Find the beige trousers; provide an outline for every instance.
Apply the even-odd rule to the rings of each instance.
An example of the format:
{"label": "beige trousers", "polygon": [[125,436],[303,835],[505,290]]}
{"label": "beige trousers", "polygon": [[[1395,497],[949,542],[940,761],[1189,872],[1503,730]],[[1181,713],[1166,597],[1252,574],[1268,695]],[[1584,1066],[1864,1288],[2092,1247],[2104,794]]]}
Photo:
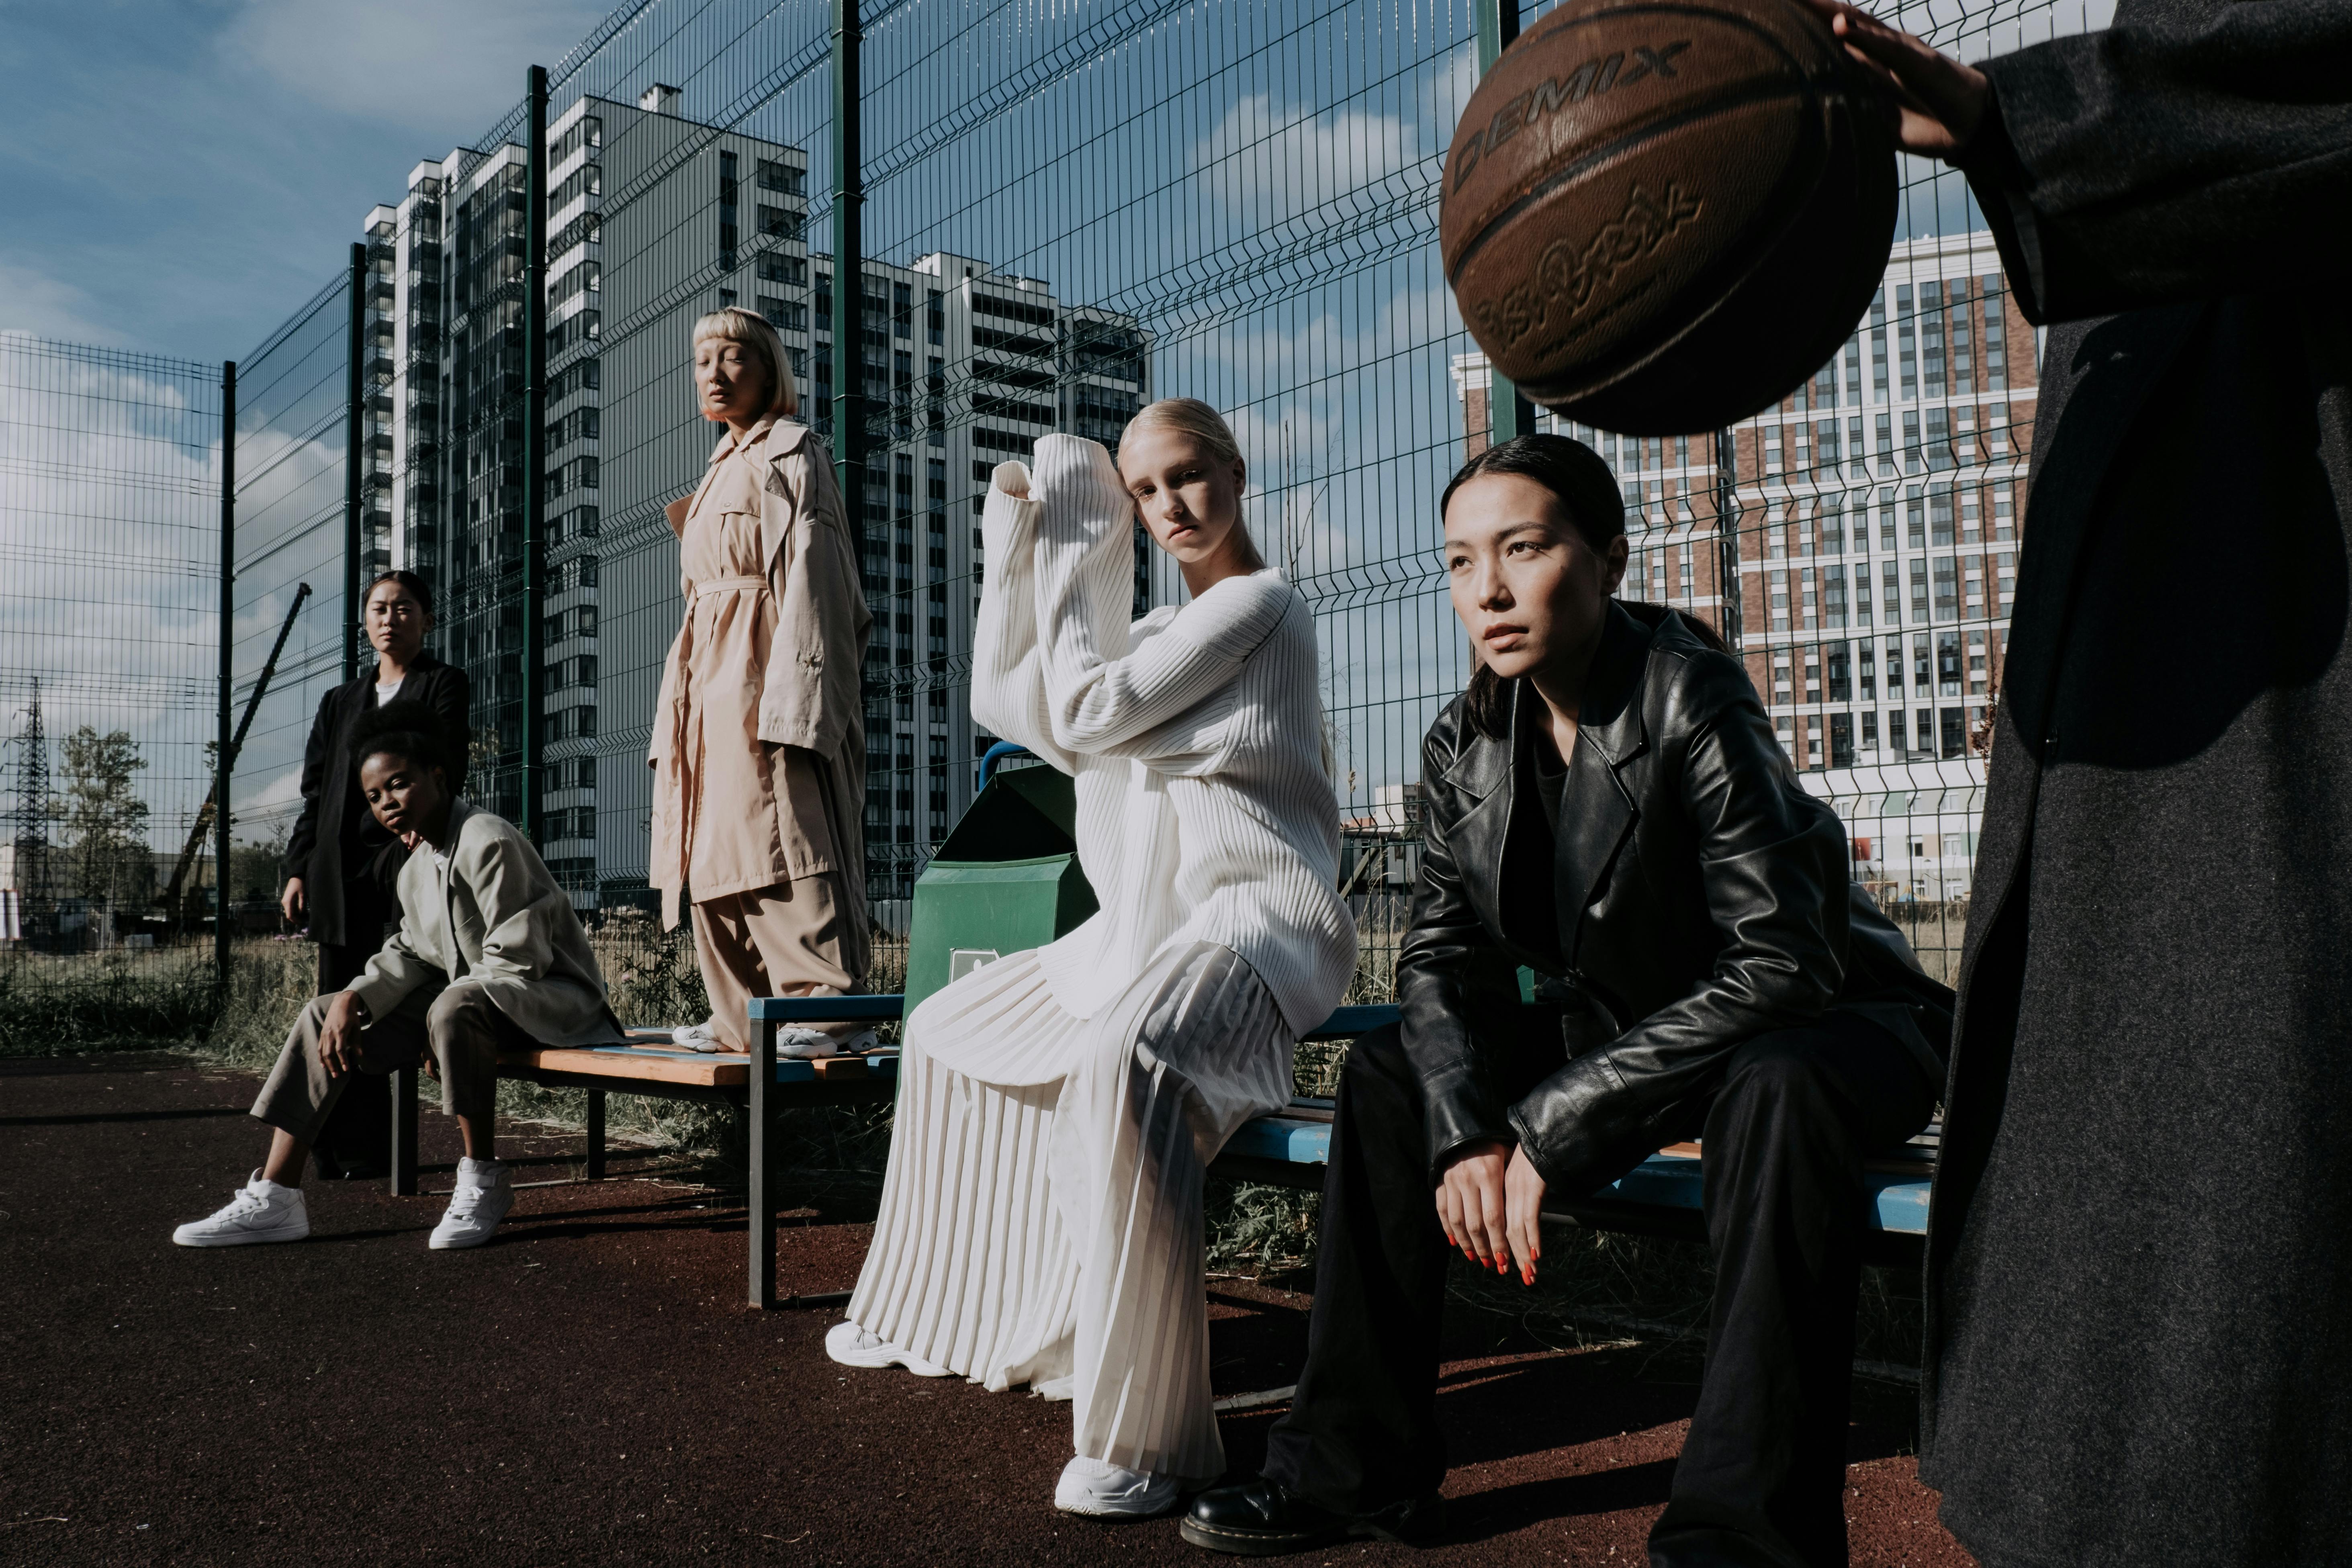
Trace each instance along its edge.
{"label": "beige trousers", "polygon": [[[531,1038],[499,1010],[479,985],[462,980],[445,987],[418,987],[391,1014],[359,1033],[360,1072],[384,1074],[420,1066],[429,1052],[437,1064],[445,1113],[485,1120],[495,1112],[497,1053],[502,1048],[530,1047]],[[319,1050],[330,994],[312,998],[298,1019],[250,1114],[308,1144],[313,1142],[351,1078],[330,1074]]]}
{"label": "beige trousers", "polygon": [[[843,966],[840,938],[840,885],[828,872],[694,903],[693,929],[700,970],[712,1007],[710,1026],[720,1042],[732,1050],[749,1050],[751,1041],[747,1005],[753,997],[835,995],[851,993],[861,981]],[[866,1026],[845,1024],[814,1026],[845,1039]]]}

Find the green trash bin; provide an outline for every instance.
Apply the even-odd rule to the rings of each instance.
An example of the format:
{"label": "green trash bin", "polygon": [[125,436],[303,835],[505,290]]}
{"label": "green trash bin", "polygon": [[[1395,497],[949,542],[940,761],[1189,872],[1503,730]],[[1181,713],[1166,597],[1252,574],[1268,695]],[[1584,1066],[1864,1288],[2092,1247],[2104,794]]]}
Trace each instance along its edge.
{"label": "green trash bin", "polygon": [[1077,862],[1074,836],[1075,797],[1071,777],[1047,765],[997,769],[915,884],[910,917],[905,1006],[908,1015],[929,995],[974,968],[1006,955],[1046,944],[1097,912],[1097,900]]}

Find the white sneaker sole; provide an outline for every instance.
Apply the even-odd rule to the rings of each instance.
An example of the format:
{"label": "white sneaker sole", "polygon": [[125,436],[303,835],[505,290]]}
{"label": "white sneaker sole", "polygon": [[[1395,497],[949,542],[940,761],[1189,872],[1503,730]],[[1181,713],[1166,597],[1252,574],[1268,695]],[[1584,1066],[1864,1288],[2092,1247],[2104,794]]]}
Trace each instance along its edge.
{"label": "white sneaker sole", "polygon": [[1176,1512],[1181,1505],[1181,1493],[1171,1488],[1163,1501],[1152,1501],[1154,1494],[1147,1493],[1144,1500],[1133,1502],[1078,1497],[1065,1499],[1057,1494],[1055,1504],[1056,1511],[1077,1517],[1108,1520],[1147,1520],[1165,1517]]}
{"label": "white sneaker sole", "polygon": [[190,1247],[218,1247],[298,1241],[307,1238],[310,1229],[306,1217],[298,1223],[270,1229],[217,1233],[202,1233],[194,1224],[176,1228],[172,1238],[176,1246]]}
{"label": "white sneaker sole", "polygon": [[844,1321],[827,1331],[824,1348],[829,1359],[836,1363],[862,1369],[882,1370],[898,1365],[916,1376],[930,1378],[951,1375],[949,1368],[924,1360],[897,1347],[886,1344],[869,1350],[856,1348],[855,1342],[859,1331],[855,1324]]}

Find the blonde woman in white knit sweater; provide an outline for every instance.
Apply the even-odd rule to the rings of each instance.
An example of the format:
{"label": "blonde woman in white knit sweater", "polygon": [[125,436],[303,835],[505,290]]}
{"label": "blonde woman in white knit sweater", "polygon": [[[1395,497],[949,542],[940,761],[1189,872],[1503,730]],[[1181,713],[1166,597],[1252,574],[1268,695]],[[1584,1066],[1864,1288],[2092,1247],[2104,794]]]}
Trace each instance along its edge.
{"label": "blonde woman in white knit sweater", "polygon": [[[1356,932],[1336,889],[1338,813],[1328,765],[1312,617],[1296,590],[1260,559],[1239,517],[1245,470],[1228,427],[1206,404],[1170,399],[1147,406],[1126,429],[1118,467],[1097,443],[1062,435],[1039,440],[1034,468],[1000,465],[982,518],[988,573],[974,650],[973,717],[1075,778],[1078,855],[1101,911],[1056,942],[992,963],[932,995],[908,1019],[894,1142],[875,1237],[847,1317],[826,1341],[835,1361],[1031,1389],[1074,1401],[1075,1454],[1056,1487],[1056,1506],[1077,1514],[1137,1517],[1166,1512],[1224,1468],[1210,1394],[1202,1205],[1202,1170],[1243,1121],[1287,1104],[1294,1042],[1339,1002],[1354,964]],[[1191,601],[1129,623],[1137,514],[1182,569]]]}

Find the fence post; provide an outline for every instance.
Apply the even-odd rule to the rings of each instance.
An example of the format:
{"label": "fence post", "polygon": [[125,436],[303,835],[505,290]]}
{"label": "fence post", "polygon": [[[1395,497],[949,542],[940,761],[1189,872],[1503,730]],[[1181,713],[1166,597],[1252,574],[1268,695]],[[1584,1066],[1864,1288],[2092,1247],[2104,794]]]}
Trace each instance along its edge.
{"label": "fence post", "polygon": [[[1519,0],[1474,0],[1479,75],[1483,78],[1518,35],[1520,19]],[[1490,384],[1487,398],[1490,446],[1536,431],[1535,412],[1529,401],[1495,368],[1489,356]]]}
{"label": "fence post", "polygon": [[364,321],[369,254],[365,243],[354,243],[351,246],[347,341],[345,523],[341,678],[346,683],[357,678],[364,633],[362,606],[360,603],[363,543],[362,515],[362,480],[363,463]]}
{"label": "fence post", "polygon": [[1740,653],[1743,642],[1743,610],[1739,571],[1738,504],[1737,500],[1736,447],[1733,431],[1726,427],[1716,435],[1715,498],[1718,560],[1719,633],[1731,652]]}
{"label": "fence post", "polygon": [[535,842],[541,842],[545,733],[543,652],[545,434],[546,389],[547,174],[548,73],[543,67],[532,65],[527,74],[527,259],[523,309],[523,417],[522,705],[520,829]]}
{"label": "fence post", "polygon": [[220,475],[219,641],[217,680],[217,727],[214,824],[215,842],[215,982],[225,997],[231,964],[230,860],[231,840],[230,785],[233,764],[232,700],[235,602],[235,447],[236,432],[236,364],[228,360],[222,367],[222,451]]}
{"label": "fence post", "polygon": [[838,480],[845,506],[861,540],[866,527],[864,477],[866,437],[863,387],[862,170],[860,59],[862,29],[858,0],[834,0],[835,19],[833,60],[835,257],[835,284],[833,435]]}

